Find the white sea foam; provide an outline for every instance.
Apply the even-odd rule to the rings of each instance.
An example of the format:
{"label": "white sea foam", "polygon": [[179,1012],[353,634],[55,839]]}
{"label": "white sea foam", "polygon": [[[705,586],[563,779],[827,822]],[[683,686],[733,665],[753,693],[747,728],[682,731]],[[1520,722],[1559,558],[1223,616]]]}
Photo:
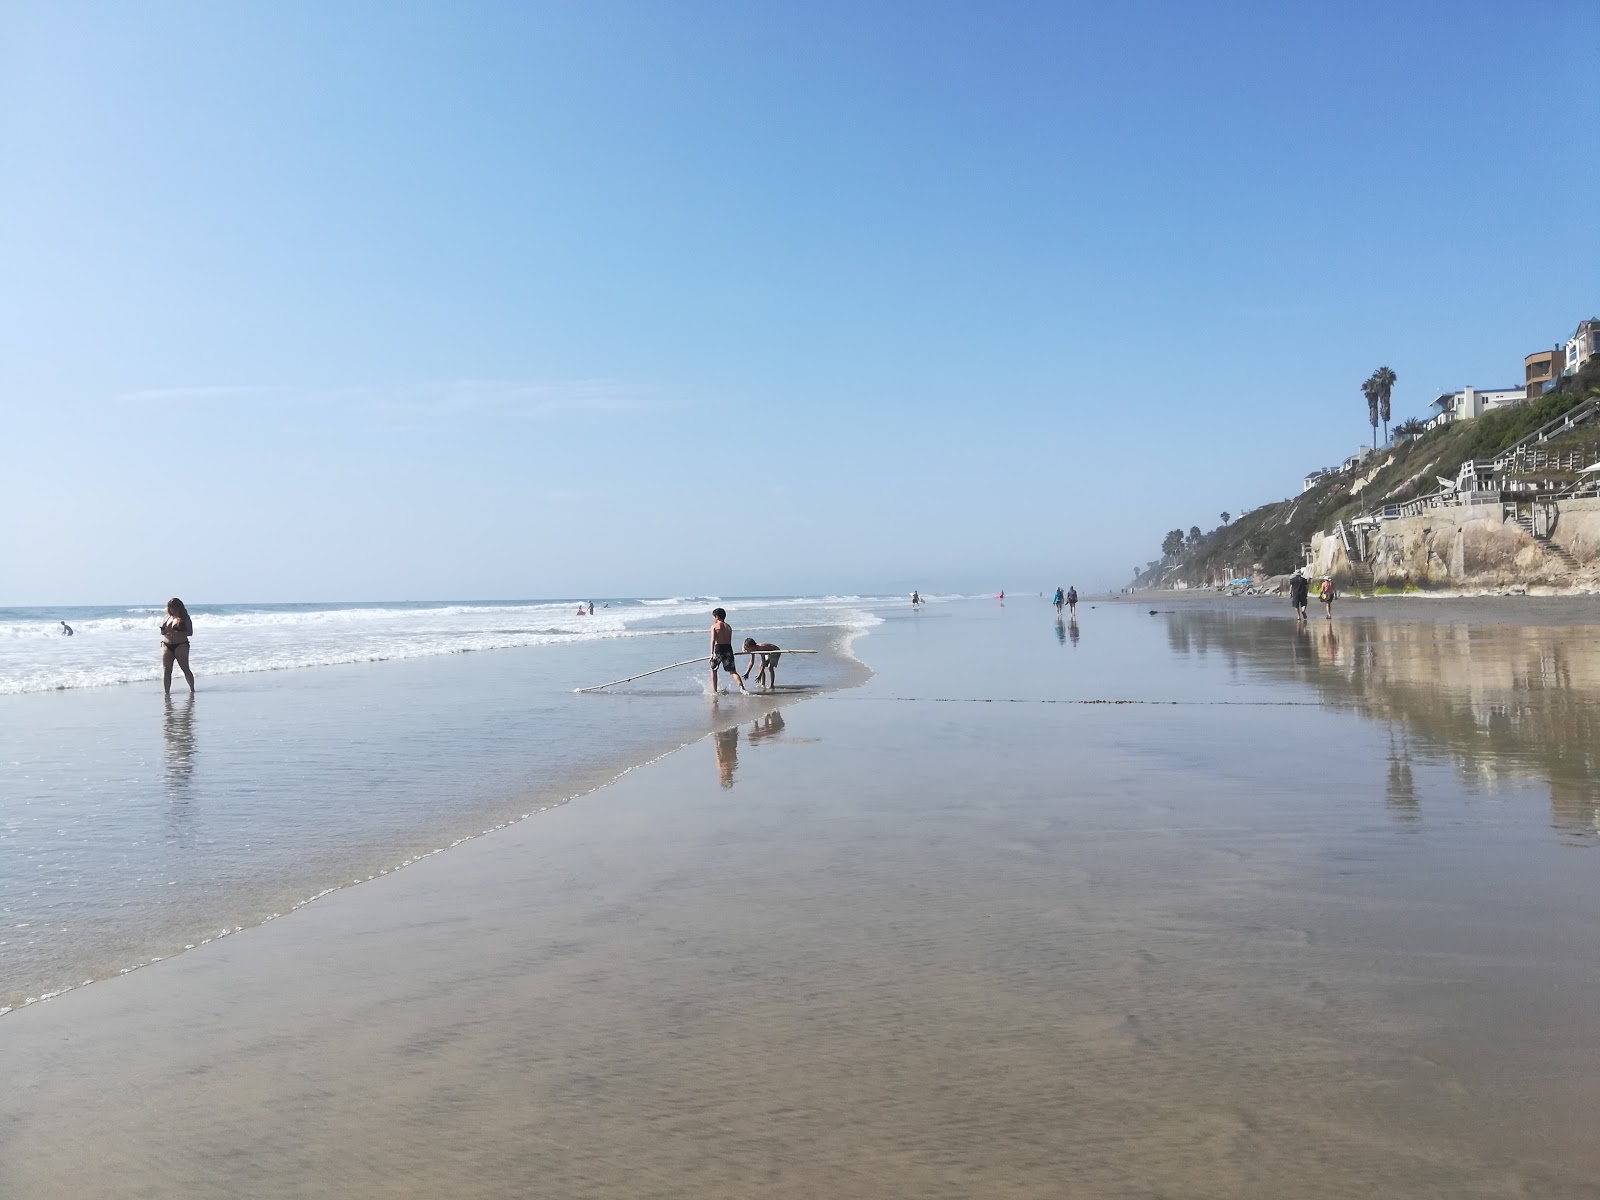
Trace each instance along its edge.
{"label": "white sea foam", "polygon": [[[195,607],[193,650],[197,669],[215,675],[325,666],[588,641],[702,632],[712,597],[675,597],[640,601],[614,601],[589,616],[575,601],[477,604],[278,605]],[[106,686],[160,678],[159,609],[116,608],[45,613],[39,610],[0,610],[0,694]],[[737,602],[737,627],[750,631],[878,623],[871,609],[882,602],[853,595],[817,598],[793,597]],[[63,636],[61,616],[70,622],[76,636]]]}

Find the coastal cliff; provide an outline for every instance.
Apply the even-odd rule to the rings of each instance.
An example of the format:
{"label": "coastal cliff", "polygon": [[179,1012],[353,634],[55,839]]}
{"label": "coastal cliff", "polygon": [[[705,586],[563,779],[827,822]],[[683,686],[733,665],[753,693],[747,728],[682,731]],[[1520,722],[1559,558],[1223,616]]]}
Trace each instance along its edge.
{"label": "coastal cliff", "polygon": [[[1500,504],[1431,509],[1422,514],[1382,521],[1372,536],[1368,560],[1372,586],[1390,590],[1502,590],[1519,587],[1580,590],[1600,589],[1600,499],[1571,499],[1550,505],[1542,540],[1514,521],[1505,519]],[[1318,533],[1311,540],[1311,571],[1318,576],[1328,574],[1348,586],[1358,578],[1340,537]]]}
{"label": "coastal cliff", "polygon": [[[1347,462],[1341,469],[1311,476],[1300,494],[1257,507],[1205,533],[1197,527],[1169,532],[1161,558],[1136,573],[1134,587],[1219,587],[1244,577],[1269,587],[1299,567],[1332,576],[1348,590],[1593,590],[1600,587],[1600,499],[1586,483],[1590,464],[1600,459],[1600,358],[1563,389],[1534,402],[1495,410],[1475,419],[1451,422]],[[1491,478],[1482,474],[1500,456]]]}

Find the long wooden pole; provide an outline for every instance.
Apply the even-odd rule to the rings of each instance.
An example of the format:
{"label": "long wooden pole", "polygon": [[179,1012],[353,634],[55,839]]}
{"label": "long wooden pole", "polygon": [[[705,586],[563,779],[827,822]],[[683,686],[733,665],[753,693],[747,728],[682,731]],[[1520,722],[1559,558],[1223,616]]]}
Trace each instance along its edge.
{"label": "long wooden pole", "polygon": [[[709,664],[710,658],[709,653],[694,658],[651,670],[637,675],[589,687],[574,689],[575,693],[585,693],[597,691],[614,685],[630,682],[672,669],[695,664]],[[764,652],[766,653],[797,654],[815,654],[816,650],[781,650]],[[741,649],[735,654],[752,653]],[[753,653],[765,653],[758,650]]]}

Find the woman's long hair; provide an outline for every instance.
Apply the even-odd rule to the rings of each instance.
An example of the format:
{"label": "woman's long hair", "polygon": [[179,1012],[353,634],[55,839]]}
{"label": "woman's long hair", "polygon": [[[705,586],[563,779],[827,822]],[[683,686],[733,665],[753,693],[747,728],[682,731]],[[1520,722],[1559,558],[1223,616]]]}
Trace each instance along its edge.
{"label": "woman's long hair", "polygon": [[172,597],[167,601],[166,610],[168,615],[176,618],[182,623],[191,620],[183,602],[178,597]]}

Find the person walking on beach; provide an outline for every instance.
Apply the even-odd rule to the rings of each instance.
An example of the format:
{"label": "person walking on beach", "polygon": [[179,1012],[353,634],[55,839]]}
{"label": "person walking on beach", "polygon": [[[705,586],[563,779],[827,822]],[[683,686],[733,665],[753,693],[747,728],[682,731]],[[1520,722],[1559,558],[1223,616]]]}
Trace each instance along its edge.
{"label": "person walking on beach", "polygon": [[1332,604],[1337,596],[1331,576],[1324,576],[1319,589],[1319,599],[1324,603],[1326,612],[1326,619],[1331,620],[1331,614]]}
{"label": "person walking on beach", "polygon": [[1074,586],[1069,588],[1066,598],[1069,611],[1069,615],[1074,621],[1078,600],[1078,595]]}
{"label": "person walking on beach", "polygon": [[1301,623],[1305,622],[1309,591],[1309,583],[1302,571],[1296,570],[1289,582],[1291,603],[1296,615],[1297,621]]}
{"label": "person walking on beach", "polygon": [[174,597],[167,602],[166,611],[167,615],[161,625],[163,684],[164,693],[170,697],[173,664],[178,664],[192,694],[195,690],[195,678],[189,664],[190,639],[193,632],[192,621],[181,599]]}
{"label": "person walking on beach", "polygon": [[775,671],[780,655],[780,648],[772,643],[758,643],[752,638],[747,637],[743,643],[743,651],[751,656],[742,677],[747,680],[751,669],[755,667],[758,654],[761,660],[760,669],[757,675],[758,684],[765,684],[769,691],[775,688]]}
{"label": "person walking on beach", "polygon": [[719,669],[725,669],[738,683],[741,692],[747,692],[742,678],[737,671],[732,643],[734,630],[727,622],[725,609],[718,607],[712,611],[713,623],[711,630],[711,654],[710,661],[712,693],[717,694]]}
{"label": "person walking on beach", "polygon": [[1065,593],[1059,585],[1055,590],[1053,596],[1052,601],[1059,618],[1065,601]]}

